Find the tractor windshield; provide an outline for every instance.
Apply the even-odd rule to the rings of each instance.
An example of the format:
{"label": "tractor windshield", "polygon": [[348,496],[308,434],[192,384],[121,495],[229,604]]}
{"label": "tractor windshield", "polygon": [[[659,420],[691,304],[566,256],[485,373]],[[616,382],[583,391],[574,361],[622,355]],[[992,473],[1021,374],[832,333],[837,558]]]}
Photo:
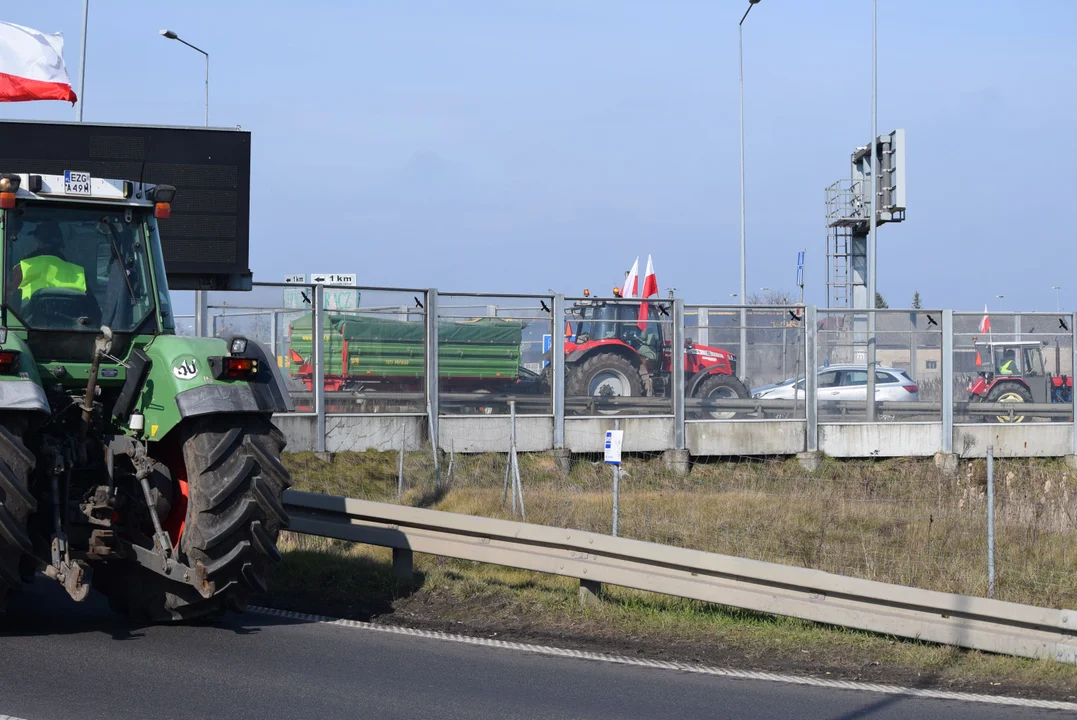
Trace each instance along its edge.
{"label": "tractor windshield", "polygon": [[1025,375],[1029,376],[1042,375],[1044,371],[1041,351],[1039,347],[1003,346],[994,347],[994,362],[996,374],[1005,375]]}
{"label": "tractor windshield", "polygon": [[96,333],[103,324],[118,332],[135,332],[154,310],[154,300],[145,235],[146,211],[138,208],[69,206],[50,204],[25,204],[6,214],[4,295],[7,308],[28,328],[44,330],[83,330]]}

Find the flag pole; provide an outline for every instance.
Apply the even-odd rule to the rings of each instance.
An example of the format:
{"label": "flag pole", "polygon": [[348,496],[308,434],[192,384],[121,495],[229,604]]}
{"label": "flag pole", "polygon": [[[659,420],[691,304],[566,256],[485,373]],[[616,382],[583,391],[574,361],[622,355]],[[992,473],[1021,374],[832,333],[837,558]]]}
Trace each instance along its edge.
{"label": "flag pole", "polygon": [[83,118],[84,95],[85,79],[86,49],[87,41],[89,0],[83,0],[82,44],[81,47],[81,57],[79,73],[79,85],[77,103],[77,121],[81,122]]}

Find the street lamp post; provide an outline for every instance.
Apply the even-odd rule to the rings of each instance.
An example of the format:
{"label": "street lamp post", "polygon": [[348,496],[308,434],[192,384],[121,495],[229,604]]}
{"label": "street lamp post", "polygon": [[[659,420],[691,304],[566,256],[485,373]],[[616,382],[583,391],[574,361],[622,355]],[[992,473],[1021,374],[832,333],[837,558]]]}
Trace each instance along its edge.
{"label": "street lamp post", "polygon": [[202,54],[205,59],[205,126],[209,127],[209,54],[205,51],[179,37],[177,33],[168,29],[159,31],[164,38],[175,40],[185,45]]}
{"label": "street lamp post", "polygon": [[[159,33],[167,39],[175,40],[202,54],[205,59],[205,126],[209,128],[209,54],[205,51],[179,37],[174,31],[163,29]],[[206,291],[198,290],[195,293],[195,334],[200,337],[205,336],[208,319],[207,295]]]}
{"label": "street lamp post", "polygon": [[81,56],[78,80],[79,87],[78,92],[76,113],[78,122],[82,122],[83,116],[85,77],[86,51],[88,28],[89,0],[84,0],[83,5],[82,37],[81,50]]}
{"label": "street lamp post", "polygon": [[868,313],[868,332],[866,393],[868,401],[866,411],[868,422],[874,422],[876,413],[875,398],[876,334],[877,320],[876,297],[878,189],[877,126],[877,0],[873,0],[872,53],[872,78],[871,111],[872,127],[868,153],[872,175],[870,188],[871,194],[868,244],[867,251],[868,279],[867,297]]}
{"label": "street lamp post", "polygon": [[[740,295],[742,303],[746,301],[747,294],[746,283],[746,242],[745,219],[745,160],[744,137],[744,91],[743,68],[743,25],[752,7],[761,0],[749,0],[749,4],[738,25],[739,74],[740,90],[740,270]],[[739,376],[743,380],[746,376],[746,351],[747,345],[746,318],[746,309],[742,307],[740,311],[740,337],[738,363]]]}

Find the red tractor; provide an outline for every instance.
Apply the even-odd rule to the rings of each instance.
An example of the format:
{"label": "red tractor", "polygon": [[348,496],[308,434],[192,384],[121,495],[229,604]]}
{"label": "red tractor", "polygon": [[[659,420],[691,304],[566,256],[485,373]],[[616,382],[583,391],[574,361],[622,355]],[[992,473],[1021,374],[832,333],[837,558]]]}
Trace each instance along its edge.
{"label": "red tractor", "polygon": [[[983,368],[969,386],[970,402],[1007,403],[1072,403],[1073,377],[1062,375],[1060,371],[1060,359],[1056,347],[1055,374],[1045,372],[1042,350],[1043,343],[1036,341],[1006,341],[1000,342],[976,342],[977,355]],[[994,418],[999,422],[1023,422],[1026,416],[1011,413]],[[1067,421],[1068,417],[1055,416],[1052,420]]]}
{"label": "red tractor", "polygon": [[[663,322],[640,321],[639,305],[617,300],[589,299],[575,303],[572,312],[576,319],[566,327],[565,355],[566,397],[668,397],[672,378],[672,341],[663,337]],[[736,356],[723,350],[696,344],[688,339],[685,344],[685,391],[687,397],[714,399],[750,398],[749,390],[736,376]],[[728,419],[736,416],[736,411],[711,410],[692,413],[697,417]],[[663,304],[651,301],[651,312],[664,312]],[[606,415],[622,411],[606,409],[598,411]]]}

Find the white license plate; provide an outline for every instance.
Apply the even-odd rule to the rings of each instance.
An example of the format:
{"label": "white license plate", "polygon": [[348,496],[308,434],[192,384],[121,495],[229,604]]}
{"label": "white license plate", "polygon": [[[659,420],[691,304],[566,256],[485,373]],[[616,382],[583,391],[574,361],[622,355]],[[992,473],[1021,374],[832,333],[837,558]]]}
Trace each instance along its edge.
{"label": "white license plate", "polygon": [[90,195],[90,184],[91,180],[89,172],[70,171],[68,170],[64,172],[64,193],[70,195]]}

